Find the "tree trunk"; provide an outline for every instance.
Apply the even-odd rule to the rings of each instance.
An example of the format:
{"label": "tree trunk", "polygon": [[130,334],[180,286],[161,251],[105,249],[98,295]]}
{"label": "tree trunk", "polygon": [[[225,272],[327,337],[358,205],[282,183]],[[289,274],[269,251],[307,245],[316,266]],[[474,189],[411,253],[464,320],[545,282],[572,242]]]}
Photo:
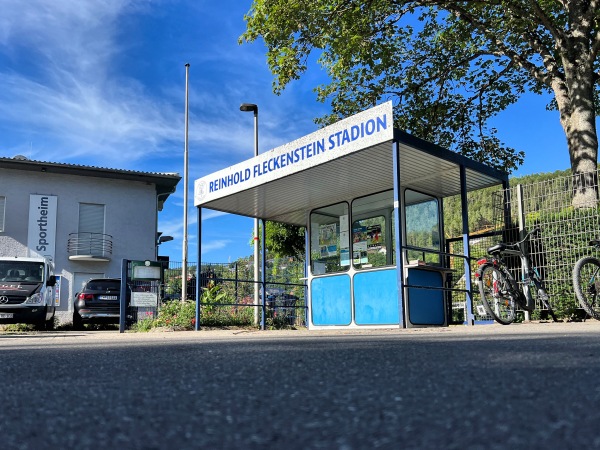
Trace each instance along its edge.
{"label": "tree trunk", "polygon": [[587,64],[581,64],[581,58],[570,64],[565,64],[565,79],[556,82],[553,86],[560,114],[560,120],[567,138],[573,181],[573,196],[572,205],[576,208],[595,207],[598,203],[597,160],[598,156],[598,143],[595,113],[593,71]]}
{"label": "tree trunk", "polygon": [[572,205],[576,208],[587,208],[596,207],[598,200],[597,162],[598,144],[595,123],[595,117],[593,110],[580,113],[576,111],[571,117],[571,122],[570,131],[567,135],[571,164],[571,169],[573,176],[573,194]]}

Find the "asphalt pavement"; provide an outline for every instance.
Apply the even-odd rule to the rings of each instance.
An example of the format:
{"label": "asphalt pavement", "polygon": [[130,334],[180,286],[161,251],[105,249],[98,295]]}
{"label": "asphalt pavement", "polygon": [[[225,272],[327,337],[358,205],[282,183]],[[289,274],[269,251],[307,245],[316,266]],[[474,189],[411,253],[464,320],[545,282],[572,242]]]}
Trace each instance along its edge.
{"label": "asphalt pavement", "polygon": [[589,321],[582,323],[554,323],[499,325],[402,330],[308,331],[211,331],[120,334],[116,331],[0,334],[0,448],[5,449],[364,449],[376,448],[389,449],[549,449],[600,448],[600,322]]}

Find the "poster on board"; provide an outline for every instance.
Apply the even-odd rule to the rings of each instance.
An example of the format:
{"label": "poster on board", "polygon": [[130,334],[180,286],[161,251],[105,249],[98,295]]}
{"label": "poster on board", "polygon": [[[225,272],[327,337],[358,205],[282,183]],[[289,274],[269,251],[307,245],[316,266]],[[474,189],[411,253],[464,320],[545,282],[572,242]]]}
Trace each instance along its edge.
{"label": "poster on board", "polygon": [[319,229],[319,245],[321,257],[328,257],[337,255],[337,243],[338,239],[337,232],[337,224],[331,224],[321,225]]}

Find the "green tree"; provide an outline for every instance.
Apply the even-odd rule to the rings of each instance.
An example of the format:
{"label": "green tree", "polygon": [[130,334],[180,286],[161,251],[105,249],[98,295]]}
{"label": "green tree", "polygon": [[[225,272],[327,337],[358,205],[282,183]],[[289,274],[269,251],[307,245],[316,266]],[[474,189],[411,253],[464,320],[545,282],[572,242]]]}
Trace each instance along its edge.
{"label": "green tree", "polygon": [[[278,257],[291,257],[304,259],[305,253],[305,228],[278,222],[266,221],[266,248],[270,255]],[[253,240],[251,237],[250,245],[253,246]],[[261,236],[260,230],[258,235]]]}
{"label": "green tree", "polygon": [[327,124],[388,99],[394,100],[397,127],[476,159],[510,171],[522,163],[524,154],[506,146],[498,139],[496,130],[488,126],[489,120],[515,102],[524,92],[549,93],[554,97],[548,108],[558,109],[567,141],[576,188],[573,203],[576,207],[596,202],[595,177],[587,175],[596,169],[598,145],[596,122],[599,106],[600,0],[481,0],[477,1],[427,0],[254,0],[246,17],[247,29],[240,39],[247,42],[262,38],[266,44],[268,65],[275,76],[274,90],[277,94],[292,80],[299,78],[307,68],[310,54],[315,50],[330,79],[330,83],[316,87],[319,101],[331,101],[332,113],[316,121],[321,124]]}
{"label": "green tree", "polygon": [[277,256],[291,256],[297,258],[304,259],[305,253],[305,228],[277,222],[267,221],[266,226],[267,250]]}

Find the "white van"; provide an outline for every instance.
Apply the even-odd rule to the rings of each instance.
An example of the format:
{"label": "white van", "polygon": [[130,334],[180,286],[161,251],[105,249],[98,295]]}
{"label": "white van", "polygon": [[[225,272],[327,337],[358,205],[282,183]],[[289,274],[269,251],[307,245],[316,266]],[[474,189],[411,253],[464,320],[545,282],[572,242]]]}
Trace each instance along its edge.
{"label": "white van", "polygon": [[56,283],[53,264],[48,258],[6,257],[0,257],[0,324],[13,323],[20,323],[35,324],[37,329],[52,329],[54,324],[55,304],[54,287]]}

